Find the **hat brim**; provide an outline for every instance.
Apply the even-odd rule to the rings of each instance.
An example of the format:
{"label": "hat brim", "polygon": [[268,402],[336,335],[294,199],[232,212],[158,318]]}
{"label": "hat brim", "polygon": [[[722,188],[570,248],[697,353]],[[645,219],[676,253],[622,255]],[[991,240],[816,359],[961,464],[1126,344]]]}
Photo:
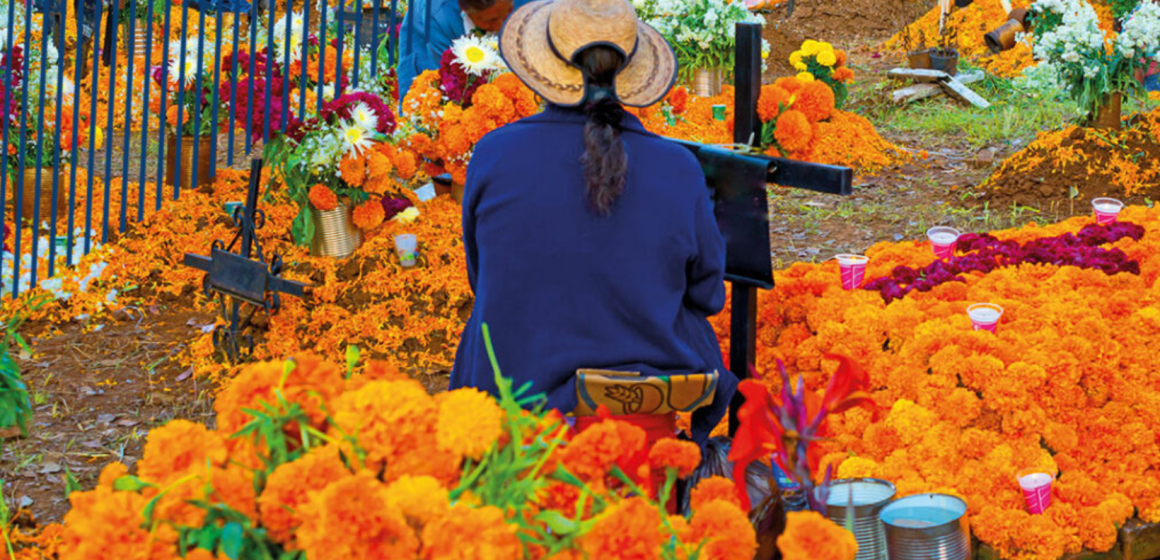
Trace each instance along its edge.
{"label": "hat brim", "polygon": [[[581,70],[558,57],[549,40],[548,21],[556,0],[537,0],[520,7],[509,16],[501,32],[500,43],[501,55],[511,71],[532,90],[551,103],[571,107],[580,105],[585,98],[584,79]],[[648,107],[662,100],[676,82],[678,68],[675,55],[670,45],[655,29],[642,22],[637,22],[637,49],[630,55],[629,62],[616,77],[614,85],[616,95],[622,104],[632,107]]]}

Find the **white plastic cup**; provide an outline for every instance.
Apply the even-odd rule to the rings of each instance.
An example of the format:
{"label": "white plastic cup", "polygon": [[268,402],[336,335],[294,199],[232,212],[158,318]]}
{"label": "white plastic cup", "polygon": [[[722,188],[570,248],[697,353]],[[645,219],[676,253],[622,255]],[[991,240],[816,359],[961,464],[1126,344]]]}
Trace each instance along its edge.
{"label": "white plastic cup", "polygon": [[989,303],[979,303],[968,306],[967,312],[975,330],[985,330],[994,333],[998,323],[1003,313],[1002,307]]}
{"label": "white plastic cup", "polygon": [[869,258],[861,255],[847,254],[840,254],[835,257],[838,262],[843,290],[852,290],[860,287],[863,282],[865,274],[865,269],[868,262]]}
{"label": "white plastic cup", "polygon": [[1028,469],[1017,473],[1017,480],[1024,493],[1029,513],[1036,515],[1044,513],[1051,503],[1051,489],[1055,478],[1052,474],[1032,469]]}
{"label": "white plastic cup", "polygon": [[1115,222],[1119,213],[1123,207],[1123,202],[1112,198],[1101,197],[1092,200],[1093,210],[1098,225],[1107,225]]}
{"label": "white plastic cup", "polygon": [[932,246],[932,249],[937,258],[944,259],[952,257],[954,252],[955,245],[961,234],[957,229],[951,227],[940,226],[928,229],[927,234]]}
{"label": "white plastic cup", "polygon": [[399,234],[394,239],[396,250],[400,260],[400,264],[405,267],[415,266],[417,254],[417,237],[413,234]]}

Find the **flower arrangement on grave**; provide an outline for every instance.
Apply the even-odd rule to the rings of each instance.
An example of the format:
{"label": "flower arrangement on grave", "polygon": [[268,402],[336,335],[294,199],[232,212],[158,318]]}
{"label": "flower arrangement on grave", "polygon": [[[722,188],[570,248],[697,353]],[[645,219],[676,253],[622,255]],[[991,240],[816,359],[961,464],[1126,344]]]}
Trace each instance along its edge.
{"label": "flower arrangement on grave", "polygon": [[[805,40],[799,50],[790,55],[790,63],[799,71],[825,83],[834,93],[836,107],[840,109],[843,105],[848,95],[847,83],[853,79],[854,75],[853,71],[846,66],[847,56],[845,51],[836,49],[829,43],[810,40]],[[808,76],[798,76],[809,80]]]}
{"label": "flower arrangement on grave", "polygon": [[1123,96],[1146,94],[1136,72],[1146,68],[1151,60],[1160,60],[1160,4],[1153,0],[1143,0],[1128,16],[1121,33],[1113,38],[1100,27],[1100,19],[1093,7],[1083,0],[1037,0],[1028,8],[1034,39],[1033,54],[1037,60],[1052,66],[1069,94],[1086,114],[1085,123],[1107,128],[1120,128],[1120,103]]}
{"label": "flower arrangement on grave", "polygon": [[288,195],[300,208],[291,228],[296,243],[307,246],[315,235],[313,215],[317,212],[329,212],[341,206],[353,209],[353,222],[360,230],[369,231],[378,227],[386,217],[381,197],[400,192],[400,180],[408,179],[415,173],[413,157],[393,145],[389,140],[396,127],[395,115],[380,98],[368,93],[356,92],[343,95],[323,107],[318,116],[303,123],[295,123],[286,135],[278,135],[265,149],[265,156],[275,170],[277,178],[286,185]]}
{"label": "flower arrangement on grave", "polygon": [[223,111],[219,108],[216,122],[214,118],[215,98],[220,99],[220,88],[215,92],[213,73],[217,54],[211,41],[177,40],[170,44],[169,59],[165,65],[152,67],[152,79],[159,90],[151,102],[153,113],[160,113],[162,97],[166,105],[165,113],[162,117],[170,131],[183,137],[200,137],[212,135],[227,119]]}
{"label": "flower arrangement on grave", "polygon": [[[764,17],[750,11],[744,2],[729,0],[632,0],[638,17],[661,33],[673,48],[677,56],[681,81],[689,82],[695,72],[701,70],[721,70],[731,74],[734,65],[735,49],[735,24],[740,23],[764,24]],[[770,49],[768,43],[763,40],[762,52],[763,58],[768,56]]]}
{"label": "flower arrangement on grave", "polygon": [[428,175],[450,173],[456,183],[461,185],[466,182],[466,168],[475,144],[487,133],[509,123],[536,113],[540,109],[535,94],[506,69],[493,37],[466,36],[456,40],[442,56],[440,70],[423,72],[415,80],[403,102],[405,144],[424,157]]}
{"label": "flower arrangement on grave", "polygon": [[726,480],[710,479],[694,490],[690,515],[668,515],[664,490],[646,486],[650,470],[663,471],[666,490],[695,467],[701,456],[696,444],[669,439],[648,447],[643,429],[607,417],[579,435],[572,434],[558,413],[541,411],[535,398],[496,374],[501,399],[468,388],[432,396],[416,381],[379,362],[360,366],[356,350],[343,367],[309,356],[249,366],[233,379],[215,401],[216,429],[180,419],[152,431],[134,475],[120,462],[106,466],[95,489],[73,492],[63,528],[47,529],[61,536],[57,550],[60,560],[120,558],[145,554],[152,558],[307,558],[321,560],[373,557],[451,559],[479,556],[509,559],[641,558],[723,560],[751,558],[756,549],[755,533]]}

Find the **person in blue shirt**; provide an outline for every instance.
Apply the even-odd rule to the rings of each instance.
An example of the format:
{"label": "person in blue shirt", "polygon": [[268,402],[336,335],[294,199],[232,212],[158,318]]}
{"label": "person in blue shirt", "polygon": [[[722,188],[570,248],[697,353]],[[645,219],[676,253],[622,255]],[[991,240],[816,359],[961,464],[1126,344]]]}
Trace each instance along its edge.
{"label": "person in blue shirt", "polygon": [[498,0],[423,0],[414,2],[403,19],[399,42],[400,55],[397,70],[400,91],[399,96],[400,103],[416,77],[424,71],[438,69],[442,55],[451,45],[454,40],[470,33],[499,33],[504,21],[514,8],[528,1]]}
{"label": "person in blue shirt", "polygon": [[504,60],[517,76],[549,103],[543,112],[493,131],[478,142],[468,168],[463,205],[463,233],[469,282],[475,296],[474,309],[461,337],[450,385],[497,392],[481,327],[487,324],[501,373],[518,387],[530,381],[533,393],[545,394],[548,406],[567,413],[581,404],[577,385],[578,369],[637,372],[640,379],[708,373],[712,405],[673,409],[692,410],[693,440],[703,443],[726,412],[738,380],[725,368],[719,344],[708,318],[722,310],[725,300],[725,244],[716,223],[701,166],[687,149],[649,132],[622,106],[647,107],[662,99],[676,80],[677,65],[672,49],[656,31],[638,20],[627,0],[539,0],[516,10],[506,23],[499,42]]}

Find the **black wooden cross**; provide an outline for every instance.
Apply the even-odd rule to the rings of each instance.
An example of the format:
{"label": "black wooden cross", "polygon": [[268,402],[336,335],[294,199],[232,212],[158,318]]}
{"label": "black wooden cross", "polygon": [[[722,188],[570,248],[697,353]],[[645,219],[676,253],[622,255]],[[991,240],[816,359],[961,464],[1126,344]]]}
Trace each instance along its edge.
{"label": "black wooden cross", "polygon": [[[739,379],[745,379],[754,365],[757,299],[757,290],[773,288],[767,187],[772,184],[837,195],[852,195],[852,168],[818,164],[752,154],[725,147],[710,146],[688,142],[679,142],[698,156],[714,201],[714,212],[726,243],[726,280],[732,283],[732,304],[729,368]],[[757,24],[736,24],[735,78],[736,82],[734,143],[751,147],[761,135],[761,123],[756,111],[761,85],[761,26]],[[730,406],[730,435],[738,426],[736,413],[743,400],[739,392]]]}
{"label": "black wooden cross", "polygon": [[[254,232],[265,224],[265,214],[257,208],[261,177],[262,159],[252,159],[250,178],[245,205],[233,211],[232,219],[238,231],[228,246],[220,240],[213,241],[210,257],[189,253],[184,256],[184,265],[208,272],[203,281],[203,289],[208,299],[219,298],[222,306],[221,316],[230,323],[215,327],[213,334],[214,346],[232,362],[238,363],[242,349],[241,340],[246,340],[246,354],[253,354],[253,338],[244,332],[251,326],[251,320],[257,311],[262,310],[269,315],[275,314],[280,307],[280,293],[302,298],[306,284],[281,278],[283,264],[280,256],[274,253],[268,264]],[[250,307],[249,313],[243,317],[242,307]],[[256,249],[257,261],[251,257]],[[240,242],[240,251],[234,251]]]}

